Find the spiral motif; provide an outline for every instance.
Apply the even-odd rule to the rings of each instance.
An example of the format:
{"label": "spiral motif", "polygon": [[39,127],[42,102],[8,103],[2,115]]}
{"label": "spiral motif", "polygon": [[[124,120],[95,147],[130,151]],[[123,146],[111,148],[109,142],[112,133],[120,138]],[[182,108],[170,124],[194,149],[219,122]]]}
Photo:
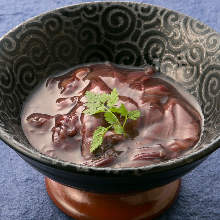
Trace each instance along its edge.
{"label": "spiral motif", "polygon": [[183,73],[183,82],[188,84],[192,86],[194,86],[194,82],[195,84],[199,78],[200,73],[199,68],[198,66],[189,66],[189,64]]}
{"label": "spiral motif", "polygon": [[188,62],[193,65],[201,64],[203,62],[205,53],[204,50],[204,48],[200,45],[192,45],[188,51],[187,52],[187,57],[186,57]]}
{"label": "spiral motif", "polygon": [[153,64],[154,59],[160,58],[158,59],[160,59],[162,55],[163,55],[165,50],[165,47],[162,40],[161,42],[161,39],[151,39],[151,41],[150,39],[146,45],[145,44],[144,53],[144,57],[146,61],[152,64]]}
{"label": "spiral motif", "polygon": [[141,37],[139,43],[140,48],[143,48],[143,55],[146,62],[146,63],[151,64],[153,64],[154,59],[159,59],[160,61],[163,56],[167,42],[166,36],[161,32],[154,30],[149,30],[151,31],[146,31]]}
{"label": "spiral motif", "polygon": [[62,31],[63,26],[63,22],[62,18],[57,14],[52,13],[48,14],[45,14],[47,15],[43,16],[41,20],[46,32],[52,37]]}
{"label": "spiral motif", "polygon": [[207,51],[213,53],[217,52],[219,50],[220,46],[220,35],[215,33],[212,33],[211,36],[210,34],[206,40]]}
{"label": "spiral motif", "polygon": [[87,23],[81,27],[77,32],[77,39],[80,43],[81,45],[85,45],[96,42],[100,42],[101,40],[101,32],[97,26],[91,23]]}
{"label": "spiral motif", "polygon": [[175,12],[171,11],[167,11],[167,13],[165,13],[163,20],[164,27],[166,31],[170,32],[172,31],[174,27],[178,26],[178,23],[180,19],[179,15]]}
{"label": "spiral motif", "polygon": [[31,90],[37,85],[38,81],[41,77],[41,76],[37,74],[35,66],[32,63],[29,57],[25,56],[18,58],[15,62],[13,67],[13,71],[16,75],[16,80],[19,86],[20,85],[19,89],[24,96],[30,93]]}
{"label": "spiral motif", "polygon": [[212,99],[218,97],[216,96],[220,96],[220,76],[219,71],[218,73],[216,69],[210,69],[210,66],[209,69],[208,67],[209,71],[205,71],[204,79],[202,87],[203,89],[203,96],[205,99],[205,101],[208,101],[208,99]]}
{"label": "spiral motif", "polygon": [[123,43],[118,45],[117,48],[118,52],[115,57],[115,62],[118,64],[131,65],[135,66],[139,66],[143,63],[141,54],[136,45],[132,44],[127,42],[128,43]]}
{"label": "spiral motif", "polygon": [[204,24],[203,24],[197,20],[191,19],[190,18],[189,25],[191,28],[191,29],[195,34],[200,35],[204,35],[210,32],[210,28]]}
{"label": "spiral motif", "polygon": [[179,27],[174,27],[170,33],[168,39],[168,44],[167,46],[168,50],[173,52],[174,53],[181,53],[181,52],[186,50],[188,47],[187,43],[184,38],[184,35],[182,31]]}
{"label": "spiral motif", "polygon": [[216,73],[214,74],[213,72],[212,76],[209,76],[210,80],[209,78],[209,83],[207,87],[208,93],[211,98],[215,98],[218,95],[220,95],[220,78],[218,73]]}
{"label": "spiral motif", "polygon": [[149,40],[144,49],[144,57],[147,63],[153,64],[154,63],[154,59],[155,59],[159,58],[160,59],[162,55],[163,55],[165,50],[165,46],[164,45],[160,39],[152,39],[150,40]]}
{"label": "spiral motif", "polygon": [[161,22],[161,19],[157,16],[158,10],[156,7],[149,6],[145,6],[145,7],[140,6],[139,8],[138,6],[138,18],[142,19],[141,20],[141,23],[143,23],[143,28],[146,29],[152,28],[158,26],[160,26]]}
{"label": "spiral motif", "polygon": [[142,6],[138,7],[138,17],[139,17],[143,20],[148,22],[149,21],[155,20],[159,18],[156,16],[158,11],[159,10],[155,7],[153,7],[149,5],[150,6]]}
{"label": "spiral motif", "polygon": [[206,69],[202,71],[205,73],[201,76],[201,78],[199,87],[201,99],[203,100],[203,105],[204,113],[207,118],[207,119],[211,120],[210,118],[217,114],[218,104],[220,97],[220,66],[214,65],[215,66],[211,65]]}
{"label": "spiral motif", "polygon": [[19,39],[19,42],[20,40],[22,46],[20,51],[18,50],[20,53],[28,55],[32,60],[32,62],[36,64],[35,65],[39,67],[41,66],[45,66],[48,60],[49,51],[48,46],[50,43],[50,36],[47,36],[44,32],[41,25],[38,24],[38,25],[34,22],[30,24],[26,24],[26,31],[22,33]]}
{"label": "spiral motif", "polygon": [[110,49],[102,45],[93,44],[88,46],[81,52],[80,57],[80,59],[82,63],[95,62],[109,61],[113,61],[113,55],[110,50]]}
{"label": "spiral motif", "polygon": [[56,60],[62,61],[64,62],[68,62],[74,59],[76,55],[77,51],[78,52],[76,44],[72,38],[68,35],[64,35],[60,36],[59,35],[53,39],[51,49],[53,56]]}
{"label": "spiral motif", "polygon": [[98,5],[91,4],[87,4],[89,5],[85,5],[83,8],[83,12],[82,13],[85,18],[91,21],[98,21],[99,17],[99,14],[101,10],[101,6],[97,4]]}
{"label": "spiral motif", "polygon": [[126,39],[134,31],[136,22],[136,17],[132,11],[128,8],[121,5],[112,5],[114,6],[110,6],[105,9],[102,15],[101,22],[105,33],[105,37],[112,40],[116,40],[120,41]]}
{"label": "spiral motif", "polygon": [[43,38],[38,36],[34,36],[27,41],[25,46],[23,50],[26,52],[27,56],[31,58],[32,63],[40,68],[45,68],[49,61],[49,52],[47,43]]}
{"label": "spiral motif", "polygon": [[13,73],[11,69],[10,64],[8,64],[5,62],[0,61],[0,91],[2,91],[2,92],[7,94],[8,93],[12,92],[15,86],[15,79]]}
{"label": "spiral motif", "polygon": [[18,50],[20,45],[18,44],[20,43],[16,42],[16,40],[9,36],[6,37],[2,39],[1,48],[2,52],[3,52],[8,55],[12,56],[16,55],[16,51]]}

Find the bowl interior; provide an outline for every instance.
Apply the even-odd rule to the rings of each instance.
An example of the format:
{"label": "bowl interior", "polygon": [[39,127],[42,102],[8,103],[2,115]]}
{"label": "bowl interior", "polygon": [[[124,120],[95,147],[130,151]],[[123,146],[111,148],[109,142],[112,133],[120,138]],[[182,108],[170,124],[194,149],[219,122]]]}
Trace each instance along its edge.
{"label": "bowl interior", "polygon": [[[214,151],[219,143],[220,125],[220,35],[207,26],[194,19],[170,10],[146,4],[119,2],[101,2],[76,5],[63,8],[38,16],[20,25],[4,36],[0,41],[0,134],[2,139],[17,151],[36,158],[55,162],[55,160],[36,152],[27,141],[21,128],[20,115],[23,103],[36,85],[51,74],[66,70],[76,65],[93,62],[110,61],[114,63],[135,66],[143,66],[147,64],[155,65],[164,74],[170,77],[176,82],[180,83],[184,89],[193,95],[200,105],[204,118],[204,127],[200,142],[194,147],[193,151],[204,155]],[[183,157],[190,159],[189,154]]]}

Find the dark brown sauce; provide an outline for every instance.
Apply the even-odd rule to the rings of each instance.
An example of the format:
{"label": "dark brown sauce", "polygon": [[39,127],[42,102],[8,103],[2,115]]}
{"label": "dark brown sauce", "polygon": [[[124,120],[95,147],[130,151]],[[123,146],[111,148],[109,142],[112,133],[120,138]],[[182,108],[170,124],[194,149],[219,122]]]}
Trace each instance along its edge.
{"label": "dark brown sauce", "polygon": [[[146,67],[143,69],[132,69],[104,63],[105,64],[92,64],[77,68],[64,75],[50,78],[37,90],[25,104],[22,115],[22,124],[24,132],[30,143],[41,152],[53,157],[72,162],[89,166],[96,166],[101,167],[105,166],[116,167],[137,167],[157,163],[178,157],[182,154],[191,149],[199,140],[201,129],[201,116],[172,85],[155,75],[155,71],[150,67]],[[114,133],[114,130],[109,130],[105,135],[103,145],[94,153],[90,153],[90,147],[94,130],[100,125],[107,126],[102,113],[95,115],[86,115],[82,112],[85,108],[85,92],[89,91],[97,93],[110,93],[115,87],[119,94],[119,104],[123,103],[129,111],[138,109],[141,113],[141,117],[137,121],[128,120],[125,128],[129,138]]]}

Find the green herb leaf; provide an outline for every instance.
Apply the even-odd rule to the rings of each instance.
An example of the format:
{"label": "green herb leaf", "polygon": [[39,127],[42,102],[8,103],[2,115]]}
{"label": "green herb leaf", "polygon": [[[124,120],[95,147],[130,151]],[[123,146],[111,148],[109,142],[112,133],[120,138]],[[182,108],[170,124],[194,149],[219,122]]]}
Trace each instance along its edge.
{"label": "green herb leaf", "polygon": [[139,110],[135,110],[133,111],[129,111],[128,114],[128,118],[133,120],[137,120],[140,116],[140,111]]}
{"label": "green herb leaf", "polygon": [[[101,93],[103,94],[97,94],[87,91],[85,95],[87,100],[88,101],[84,104],[87,108],[82,112],[89,115],[92,115],[103,112],[105,120],[111,125],[106,128],[101,126],[100,126],[94,131],[91,145],[90,150],[91,153],[95,151],[98,147],[102,145],[104,136],[107,131],[112,128],[113,128],[115,133],[118,134],[123,134],[124,136],[128,136],[127,135],[124,130],[124,128],[128,118],[134,120],[136,120],[139,116],[140,118],[140,111],[136,110],[132,111],[128,111],[125,106],[126,105],[122,104],[118,108],[116,105],[119,99],[119,95],[116,89],[114,88],[111,93],[112,94]],[[122,124],[114,113],[118,114],[122,117],[124,117],[124,121],[123,124]]]}
{"label": "green herb leaf", "polygon": [[87,102],[95,102],[97,97],[97,94],[96,94],[92,92],[88,91],[85,93],[86,99],[87,97]]}
{"label": "green herb leaf", "polygon": [[118,93],[116,89],[114,88],[108,98],[107,105],[109,108],[113,107],[118,101]]}
{"label": "green herb leaf", "polygon": [[108,123],[112,125],[118,123],[119,123],[119,122],[116,116],[111,112],[105,112],[104,115],[105,119]]}
{"label": "green herb leaf", "polygon": [[109,94],[103,93],[99,95],[101,96],[99,97],[101,102],[104,104],[109,98]]}
{"label": "green herb leaf", "polygon": [[115,133],[118,134],[125,134],[123,127],[119,124],[115,124],[113,125]]}
{"label": "green herb leaf", "polygon": [[90,149],[90,151],[91,153],[95,151],[102,143],[103,142],[103,138],[105,134],[108,130],[109,129],[101,126],[100,126],[94,131],[93,136],[92,143]]}
{"label": "green herb leaf", "polygon": [[102,106],[86,106],[89,108],[85,110],[82,112],[89,115],[92,115],[102,112],[106,111],[105,110]]}
{"label": "green herb leaf", "polygon": [[87,108],[87,109],[82,112],[89,115],[91,115],[96,114],[102,112],[106,111],[105,110],[104,103],[106,102],[107,98],[107,94],[97,94],[87,91],[86,94],[87,102],[85,104]]}
{"label": "green herb leaf", "polygon": [[124,117],[128,115],[128,112],[125,106],[123,105],[125,104],[121,104],[120,107],[112,107],[110,110],[113,112],[119,113],[120,115]]}

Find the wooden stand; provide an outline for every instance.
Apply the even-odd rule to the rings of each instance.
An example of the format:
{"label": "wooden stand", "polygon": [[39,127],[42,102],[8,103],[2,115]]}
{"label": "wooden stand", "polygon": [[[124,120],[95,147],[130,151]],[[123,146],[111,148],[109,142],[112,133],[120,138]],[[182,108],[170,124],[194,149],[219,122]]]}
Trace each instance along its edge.
{"label": "wooden stand", "polygon": [[164,186],[143,192],[124,194],[99,194],[82,191],[62,185],[48,178],[45,179],[47,192],[54,203],[58,207],[66,214],[72,217],[76,220],[137,220],[149,220],[153,219],[159,215],[168,208],[169,208],[176,198],[178,194],[180,185],[180,179]]}

